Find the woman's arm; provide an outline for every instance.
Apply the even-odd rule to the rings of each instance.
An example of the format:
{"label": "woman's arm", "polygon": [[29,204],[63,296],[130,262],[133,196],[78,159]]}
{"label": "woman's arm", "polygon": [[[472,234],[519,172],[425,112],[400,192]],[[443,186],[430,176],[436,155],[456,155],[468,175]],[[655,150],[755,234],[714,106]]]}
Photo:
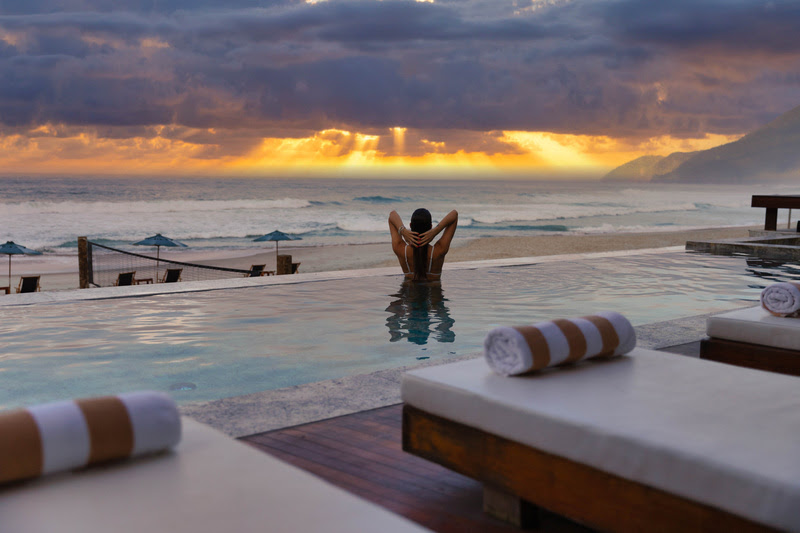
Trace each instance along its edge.
{"label": "woman's arm", "polygon": [[417,234],[404,227],[400,216],[394,209],[390,214],[388,219],[392,242],[393,250],[399,255],[403,253],[400,249],[404,245],[404,241],[417,247],[418,245],[419,238]]}
{"label": "woman's arm", "polygon": [[439,233],[444,232],[441,238],[437,243],[441,251],[442,256],[449,251],[450,244],[457,228],[458,214],[457,210],[452,210],[434,227],[430,230],[420,235],[420,241],[421,245],[425,245],[431,242]]}

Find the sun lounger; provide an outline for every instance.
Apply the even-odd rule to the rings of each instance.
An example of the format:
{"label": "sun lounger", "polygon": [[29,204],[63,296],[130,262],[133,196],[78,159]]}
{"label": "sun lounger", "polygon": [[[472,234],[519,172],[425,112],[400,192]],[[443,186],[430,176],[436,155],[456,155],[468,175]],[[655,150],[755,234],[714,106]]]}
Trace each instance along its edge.
{"label": "sun lounger", "polygon": [[776,317],[759,306],[751,308],[733,311],[710,317],[707,323],[707,333],[709,337],[701,342],[700,358],[746,367],[800,376],[800,318]]}
{"label": "sun lounger", "polygon": [[19,285],[16,290],[17,293],[24,293],[37,292],[41,290],[40,283],[40,276],[22,276],[20,279]]}
{"label": "sun lounger", "polygon": [[266,264],[255,264],[250,266],[249,273],[245,276],[250,277],[258,277],[263,275]]}
{"label": "sun lounger", "polygon": [[117,286],[129,286],[135,284],[135,271],[129,272],[119,273],[116,281],[114,285]]}
{"label": "sun lounger", "polygon": [[160,281],[162,283],[173,283],[181,281],[182,268],[176,268],[174,269],[166,269]]}
{"label": "sun lounger", "polygon": [[275,275],[275,271],[265,270],[265,264],[257,264],[259,265],[253,264],[255,265],[251,265],[249,272],[244,277],[255,277]]}
{"label": "sun lounger", "polygon": [[5,533],[23,533],[61,531],[133,533],[149,532],[182,533],[269,531],[274,532],[354,532],[358,531],[417,532],[425,530],[402,518],[347,493],[319,479],[192,420],[183,418],[183,439],[174,452],[59,475],[47,476],[33,481],[0,488],[0,529]]}
{"label": "sun lounger", "polygon": [[403,376],[403,449],[483,482],[488,487],[605,531],[740,531],[800,530],[800,386],[796,378],[637,348],[627,356],[542,371],[519,377],[503,377],[492,373],[483,358],[411,371]]}

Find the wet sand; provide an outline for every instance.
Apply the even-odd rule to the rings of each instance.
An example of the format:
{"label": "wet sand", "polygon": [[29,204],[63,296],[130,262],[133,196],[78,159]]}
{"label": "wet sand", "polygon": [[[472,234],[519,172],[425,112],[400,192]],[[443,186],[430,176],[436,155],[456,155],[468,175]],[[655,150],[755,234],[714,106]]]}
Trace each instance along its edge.
{"label": "wet sand", "polygon": [[[512,237],[493,237],[459,241],[457,234],[447,258],[449,262],[537,256],[683,246],[687,240],[708,240],[747,237],[749,227],[727,227],[691,230],[639,233],[516,236]],[[319,272],[393,266],[398,264],[388,243],[310,247],[281,247],[281,254],[291,254],[294,262],[300,262],[300,272]],[[54,290],[75,289],[79,287],[77,257],[44,255],[40,256],[12,256],[12,291],[17,287],[20,275],[41,275],[42,290]],[[161,258],[248,270],[252,264],[267,263],[267,269],[274,269],[276,258],[274,249],[252,253],[239,252],[236,256],[221,256],[222,252],[162,251]],[[6,285],[8,277],[4,268],[0,268],[0,285]]]}

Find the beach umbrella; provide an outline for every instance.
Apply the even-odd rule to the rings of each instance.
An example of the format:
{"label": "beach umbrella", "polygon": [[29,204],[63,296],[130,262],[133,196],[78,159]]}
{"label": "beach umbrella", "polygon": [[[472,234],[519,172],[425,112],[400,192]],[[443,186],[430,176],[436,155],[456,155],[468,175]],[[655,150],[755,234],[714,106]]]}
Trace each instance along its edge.
{"label": "beach umbrella", "polygon": [[277,264],[277,257],[279,249],[279,242],[282,241],[303,240],[299,237],[294,237],[277,230],[270,233],[254,239],[254,242],[258,242],[273,241],[276,243],[276,266]]}
{"label": "beach umbrella", "polygon": [[159,233],[153,236],[146,238],[141,241],[133,243],[134,245],[151,246],[157,246],[157,259],[156,272],[158,272],[158,265],[160,257],[160,246],[171,247],[187,247],[187,245],[164,236]]}
{"label": "beach umbrella", "polygon": [[11,255],[41,255],[41,252],[27,248],[17,244],[12,241],[8,241],[0,247],[0,253],[8,255],[9,261],[8,280],[9,288],[11,285]]}

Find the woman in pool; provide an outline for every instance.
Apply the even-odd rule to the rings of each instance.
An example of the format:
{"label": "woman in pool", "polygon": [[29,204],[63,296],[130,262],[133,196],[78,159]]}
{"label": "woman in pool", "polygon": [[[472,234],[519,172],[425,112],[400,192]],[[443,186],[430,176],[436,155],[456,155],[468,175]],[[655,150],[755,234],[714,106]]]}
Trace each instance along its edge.
{"label": "woman in pool", "polygon": [[[399,215],[396,211],[392,211],[389,216],[389,224],[392,240],[392,247],[404,272],[406,279],[417,281],[436,281],[440,279],[444,261],[457,227],[458,215],[457,211],[453,210],[444,217],[436,226],[432,227],[431,213],[425,209],[417,209],[412,215],[410,222],[410,228],[405,228]],[[443,232],[441,237],[435,244],[429,245],[437,235]]]}

